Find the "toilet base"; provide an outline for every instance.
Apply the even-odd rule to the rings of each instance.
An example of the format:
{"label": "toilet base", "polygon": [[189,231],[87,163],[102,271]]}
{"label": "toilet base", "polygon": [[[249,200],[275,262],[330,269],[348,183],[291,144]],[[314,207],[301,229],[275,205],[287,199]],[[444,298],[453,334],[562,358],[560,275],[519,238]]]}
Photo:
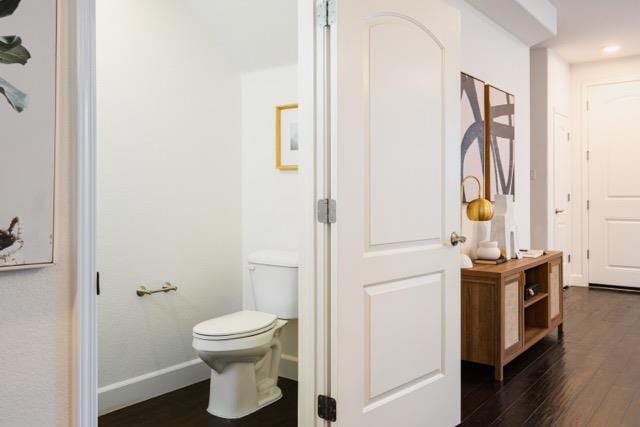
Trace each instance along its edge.
{"label": "toilet base", "polygon": [[220,374],[212,370],[209,403],[207,412],[215,416],[227,419],[235,419],[243,417],[257,411],[266,406],[279,400],[282,396],[281,390],[271,378],[265,378],[256,384],[255,363],[234,363],[225,367],[224,371]]}

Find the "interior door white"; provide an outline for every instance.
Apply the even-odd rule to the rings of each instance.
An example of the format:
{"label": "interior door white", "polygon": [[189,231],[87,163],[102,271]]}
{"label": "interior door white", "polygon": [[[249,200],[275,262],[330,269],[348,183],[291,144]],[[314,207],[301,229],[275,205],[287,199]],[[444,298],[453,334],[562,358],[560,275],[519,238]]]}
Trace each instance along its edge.
{"label": "interior door white", "polygon": [[590,252],[589,269],[589,283],[634,287],[640,287],[640,251],[637,247],[640,243],[640,180],[638,173],[640,166],[640,81],[629,81],[619,83],[591,86],[588,91],[589,107],[587,122],[588,126],[589,172],[589,248]]}
{"label": "interior door white", "polygon": [[569,134],[569,125],[567,117],[558,113],[554,113],[554,124],[553,183],[554,201],[552,214],[554,218],[554,237],[553,248],[559,250],[563,250],[563,271],[564,279],[563,283],[568,284],[568,277],[570,269],[568,264],[571,254],[571,168],[571,145]]}
{"label": "interior door white", "polygon": [[353,0],[337,2],[337,23],[333,36],[333,120],[334,186],[339,216],[333,232],[332,327],[332,393],[337,400],[337,425],[345,427],[452,426],[460,422],[460,294],[459,249],[450,245],[450,234],[459,228],[459,46],[460,20],[458,11],[438,0]]}

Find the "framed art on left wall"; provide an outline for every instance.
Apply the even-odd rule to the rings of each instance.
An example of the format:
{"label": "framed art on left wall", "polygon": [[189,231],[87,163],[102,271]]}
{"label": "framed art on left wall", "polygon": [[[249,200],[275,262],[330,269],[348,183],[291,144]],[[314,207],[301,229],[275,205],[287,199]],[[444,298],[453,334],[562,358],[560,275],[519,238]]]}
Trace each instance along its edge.
{"label": "framed art on left wall", "polygon": [[54,186],[56,121],[57,0],[24,1],[16,0],[0,0],[0,198],[0,269],[39,267],[54,263]]}

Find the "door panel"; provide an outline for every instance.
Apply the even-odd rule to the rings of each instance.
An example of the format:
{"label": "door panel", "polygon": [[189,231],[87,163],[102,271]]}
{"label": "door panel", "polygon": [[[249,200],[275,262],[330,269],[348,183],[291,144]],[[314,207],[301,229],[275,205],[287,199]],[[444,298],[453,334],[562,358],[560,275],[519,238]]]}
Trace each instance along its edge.
{"label": "door panel", "polygon": [[593,86],[589,88],[588,137],[588,144],[590,152],[589,169],[589,246],[591,257],[589,264],[589,282],[593,283],[635,287],[640,287],[640,258],[637,247],[640,237],[640,181],[635,173],[640,163],[640,80],[620,83]]}
{"label": "door panel", "polygon": [[449,244],[449,235],[459,227],[459,13],[438,0],[352,0],[337,3],[337,23],[332,29],[333,104],[332,111],[333,187],[338,206],[338,221],[332,228],[332,389],[338,405],[338,425],[346,427],[367,426],[450,426],[460,422],[460,317],[459,250]]}
{"label": "door panel", "polygon": [[554,113],[554,157],[553,161],[554,165],[553,185],[554,191],[554,205],[552,214],[554,219],[554,240],[551,248],[563,251],[564,275],[565,273],[564,282],[568,283],[568,273],[570,270],[567,265],[571,251],[571,204],[570,200],[571,184],[571,148],[569,136],[569,125],[567,117],[558,113]]}

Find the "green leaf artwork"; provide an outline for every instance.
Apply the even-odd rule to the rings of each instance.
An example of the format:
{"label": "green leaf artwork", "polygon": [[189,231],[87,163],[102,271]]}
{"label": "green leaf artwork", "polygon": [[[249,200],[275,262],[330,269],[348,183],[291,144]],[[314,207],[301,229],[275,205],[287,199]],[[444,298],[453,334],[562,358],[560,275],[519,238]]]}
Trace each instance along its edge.
{"label": "green leaf artwork", "polygon": [[[15,64],[26,65],[31,56],[28,50],[22,44],[22,39],[14,35],[12,36],[0,36],[0,64]],[[27,94],[12,85],[0,76],[0,95],[3,95],[11,107],[18,112],[22,112],[27,106]],[[11,16],[19,5],[21,0],[0,0],[0,18]]]}

